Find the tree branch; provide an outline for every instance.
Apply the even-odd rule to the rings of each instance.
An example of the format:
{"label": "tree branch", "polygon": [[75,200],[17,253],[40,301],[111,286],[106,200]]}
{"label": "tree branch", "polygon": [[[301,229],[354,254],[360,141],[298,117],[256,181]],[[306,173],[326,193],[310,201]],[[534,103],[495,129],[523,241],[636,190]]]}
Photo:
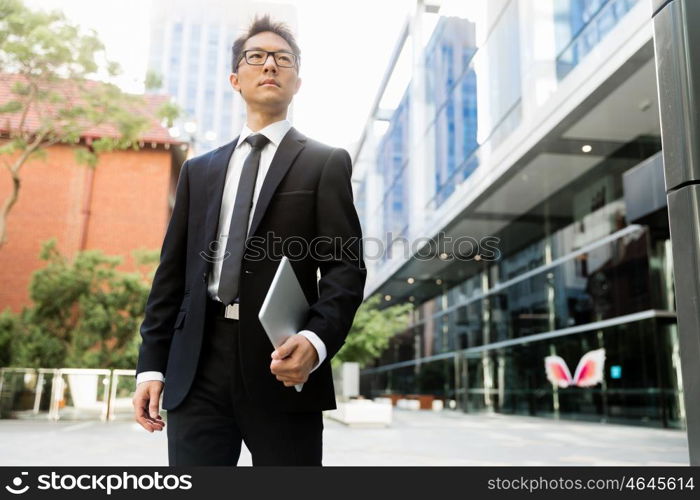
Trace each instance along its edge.
{"label": "tree branch", "polygon": [[31,105],[36,97],[37,91],[38,90],[35,83],[30,80],[29,84],[31,89],[26,101],[26,105],[24,107],[18,128],[19,133],[21,134],[23,130],[25,121],[29,111]]}
{"label": "tree branch", "polygon": [[5,200],[0,210],[0,250],[7,241],[7,218],[12,208],[16,203],[18,199],[21,182],[19,174],[20,169],[32,153],[38,149],[47,134],[46,130],[36,135],[34,139],[12,165],[4,161],[6,167],[10,173],[12,181],[12,190],[10,194]]}

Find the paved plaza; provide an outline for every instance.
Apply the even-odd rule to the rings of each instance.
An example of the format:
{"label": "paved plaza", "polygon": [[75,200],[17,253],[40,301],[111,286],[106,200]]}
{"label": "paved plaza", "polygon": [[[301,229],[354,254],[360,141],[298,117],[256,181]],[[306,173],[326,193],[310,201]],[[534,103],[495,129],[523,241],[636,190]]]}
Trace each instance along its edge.
{"label": "paved plaza", "polygon": [[[641,466],[662,465],[684,466],[689,464],[687,441],[684,431],[517,416],[479,414],[475,415],[449,411],[413,411],[395,409],[391,428],[360,428],[348,427],[328,418],[324,419],[324,466],[350,465],[377,466],[406,465],[474,465],[483,466],[600,465]],[[0,465],[162,466],[167,465],[167,441],[165,431],[151,434],[134,422],[120,420],[109,423],[86,421],[0,420]],[[244,448],[238,465],[251,465],[251,454]]]}

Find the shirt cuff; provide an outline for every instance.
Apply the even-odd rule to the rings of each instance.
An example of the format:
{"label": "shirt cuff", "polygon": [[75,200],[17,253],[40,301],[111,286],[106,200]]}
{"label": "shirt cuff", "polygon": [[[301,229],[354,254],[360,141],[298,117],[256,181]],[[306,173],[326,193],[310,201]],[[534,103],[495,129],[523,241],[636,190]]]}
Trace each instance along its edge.
{"label": "shirt cuff", "polygon": [[137,374],[136,379],[136,385],[142,382],[149,381],[157,380],[158,381],[165,382],[165,379],[162,373],[157,371],[145,371]]}
{"label": "shirt cuff", "polygon": [[327,355],[327,352],[325,344],[315,333],[309,330],[303,330],[297,333],[297,334],[301,335],[308,339],[314,347],[317,353],[318,357],[318,361],[312,369],[310,373],[314,371],[325,359]]}

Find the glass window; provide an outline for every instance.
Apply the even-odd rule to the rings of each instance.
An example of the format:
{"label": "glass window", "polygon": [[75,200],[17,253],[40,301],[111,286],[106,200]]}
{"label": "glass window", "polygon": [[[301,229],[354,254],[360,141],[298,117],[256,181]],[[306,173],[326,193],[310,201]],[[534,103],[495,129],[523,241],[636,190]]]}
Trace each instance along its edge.
{"label": "glass window", "polygon": [[[377,157],[377,166],[383,177],[385,189],[383,205],[383,224],[384,234],[389,235],[394,238],[405,235],[409,221],[409,197],[408,172],[406,168],[408,162],[409,138],[409,95],[407,91],[392,116],[390,127],[379,143]],[[387,251],[382,258],[388,258]]]}
{"label": "glass window", "polygon": [[557,48],[557,54],[556,69],[558,78],[563,79],[620,21],[635,5],[639,0],[555,0],[555,37]]}
{"label": "glass window", "polygon": [[[434,207],[440,206],[479,166],[478,147],[489,140],[493,148],[512,132],[519,123],[521,90],[519,28],[517,2],[510,2],[503,10],[484,44],[477,48],[476,41],[477,24],[468,19],[445,17],[440,19],[425,52],[426,103],[429,120],[425,143],[434,145],[435,194],[432,202]],[[508,64],[492,64],[493,60],[501,60],[508,57]]]}
{"label": "glass window", "polygon": [[[680,381],[677,327],[656,318],[602,329],[517,345],[481,353],[471,353],[459,357],[457,367],[454,358],[425,362],[384,371],[365,370],[361,374],[361,392],[368,397],[392,394],[399,396],[417,395],[456,399],[456,387],[460,388],[460,406],[463,411],[472,412],[486,410],[504,413],[677,428],[684,428],[682,394],[679,389]],[[601,348],[605,350],[602,381],[590,387],[578,387],[574,381],[565,389],[554,385],[546,378],[545,357],[553,355],[562,357],[573,377],[582,355]]]}

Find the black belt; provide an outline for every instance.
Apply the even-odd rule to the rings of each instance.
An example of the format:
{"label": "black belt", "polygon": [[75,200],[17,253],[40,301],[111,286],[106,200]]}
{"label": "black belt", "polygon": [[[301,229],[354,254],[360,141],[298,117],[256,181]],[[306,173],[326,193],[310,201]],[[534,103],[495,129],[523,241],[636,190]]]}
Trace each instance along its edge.
{"label": "black belt", "polygon": [[240,315],[239,310],[240,312],[239,302],[234,302],[233,304],[227,305],[224,304],[220,301],[212,299],[209,297],[207,297],[207,305],[209,310],[212,311],[215,316],[224,318],[232,320],[239,320]]}

